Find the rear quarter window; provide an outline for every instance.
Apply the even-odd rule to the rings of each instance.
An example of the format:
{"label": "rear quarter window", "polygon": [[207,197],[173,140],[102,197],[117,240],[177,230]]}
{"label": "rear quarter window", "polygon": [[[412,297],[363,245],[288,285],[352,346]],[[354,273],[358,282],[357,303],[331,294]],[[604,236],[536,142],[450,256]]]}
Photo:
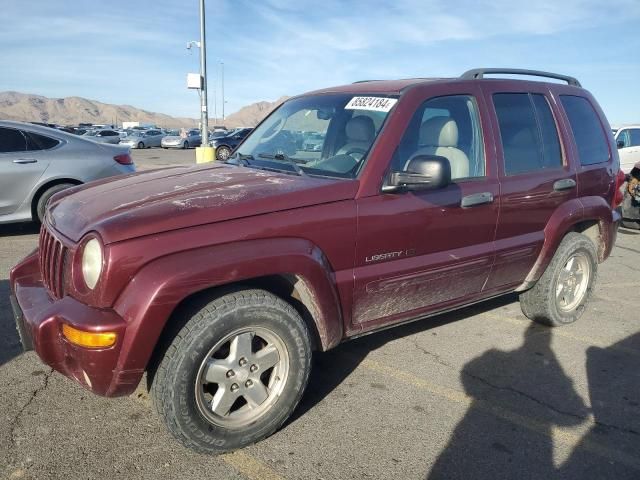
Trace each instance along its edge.
{"label": "rear quarter window", "polygon": [[577,96],[565,95],[561,95],[560,98],[568,118],[578,151],[579,158],[581,165],[590,165],[609,162],[610,154],[606,136],[599,118],[592,105],[586,98]]}
{"label": "rear quarter window", "polygon": [[27,142],[27,150],[31,151],[38,150],[47,150],[57,146],[60,142],[57,140],[46,136],[31,132],[26,132]]}

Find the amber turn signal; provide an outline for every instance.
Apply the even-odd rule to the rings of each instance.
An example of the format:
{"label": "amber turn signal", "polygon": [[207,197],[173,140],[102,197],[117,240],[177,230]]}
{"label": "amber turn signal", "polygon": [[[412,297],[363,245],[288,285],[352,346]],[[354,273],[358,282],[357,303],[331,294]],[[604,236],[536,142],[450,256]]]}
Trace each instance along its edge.
{"label": "amber turn signal", "polygon": [[71,343],[82,347],[93,348],[104,348],[109,347],[115,344],[117,336],[115,332],[90,332],[79,330],[66,324],[62,324],[62,332],[65,338]]}

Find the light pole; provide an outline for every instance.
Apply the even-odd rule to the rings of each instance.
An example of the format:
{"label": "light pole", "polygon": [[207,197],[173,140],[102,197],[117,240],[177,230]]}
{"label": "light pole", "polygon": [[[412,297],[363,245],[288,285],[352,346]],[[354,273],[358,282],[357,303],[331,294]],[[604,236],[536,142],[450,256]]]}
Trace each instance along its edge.
{"label": "light pole", "polygon": [[222,122],[224,126],[225,116],[225,109],[224,88],[224,62],[220,61],[221,67],[221,84],[222,104]]}
{"label": "light pole", "polygon": [[206,45],[205,22],[205,0],[200,0],[200,72],[202,77],[201,98],[201,123],[202,145],[206,147],[208,144],[208,123],[207,100],[207,84],[206,61]]}

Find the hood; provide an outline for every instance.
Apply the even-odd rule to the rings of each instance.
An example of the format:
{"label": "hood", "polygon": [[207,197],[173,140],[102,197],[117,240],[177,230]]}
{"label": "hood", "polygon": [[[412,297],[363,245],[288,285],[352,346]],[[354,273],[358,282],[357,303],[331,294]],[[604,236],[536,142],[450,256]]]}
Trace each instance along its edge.
{"label": "hood", "polygon": [[201,167],[177,167],[140,173],[103,181],[72,189],[70,193],[62,192],[53,198],[48,213],[48,220],[57,231],[76,242],[90,231],[98,232],[106,244],[155,233],[296,208],[354,198],[358,187],[358,181],[307,177],[225,165]]}

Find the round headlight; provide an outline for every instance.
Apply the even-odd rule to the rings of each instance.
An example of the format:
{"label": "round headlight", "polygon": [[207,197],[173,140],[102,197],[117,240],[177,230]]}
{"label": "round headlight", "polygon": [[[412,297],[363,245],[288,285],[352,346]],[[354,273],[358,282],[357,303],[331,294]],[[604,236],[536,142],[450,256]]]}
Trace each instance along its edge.
{"label": "round headlight", "polygon": [[89,289],[95,288],[100,276],[102,269],[102,264],[103,258],[102,247],[100,243],[96,238],[92,238],[84,246],[82,257],[82,272],[85,283]]}

